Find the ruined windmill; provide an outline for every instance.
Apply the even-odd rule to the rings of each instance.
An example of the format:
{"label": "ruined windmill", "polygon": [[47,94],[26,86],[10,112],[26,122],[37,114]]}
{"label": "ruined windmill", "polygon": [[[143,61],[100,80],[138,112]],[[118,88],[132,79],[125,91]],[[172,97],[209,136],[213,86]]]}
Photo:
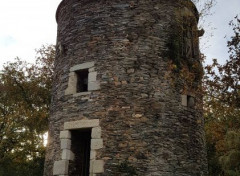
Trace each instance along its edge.
{"label": "ruined windmill", "polygon": [[198,13],[191,0],[74,0],[63,0],[57,10],[56,16],[58,25],[57,48],[51,110],[49,122],[49,136],[44,175],[49,176],[55,175],[60,176],[121,176],[128,175],[151,176],[202,176],[207,175],[207,166],[204,139],[202,108],[201,83],[202,69],[199,53],[198,38],[202,32],[197,29]]}

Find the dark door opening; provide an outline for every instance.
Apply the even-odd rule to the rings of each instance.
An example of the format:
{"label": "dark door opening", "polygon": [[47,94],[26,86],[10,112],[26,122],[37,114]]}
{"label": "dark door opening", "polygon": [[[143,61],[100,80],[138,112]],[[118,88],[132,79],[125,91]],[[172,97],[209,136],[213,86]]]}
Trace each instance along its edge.
{"label": "dark door opening", "polygon": [[69,175],[72,176],[89,176],[90,157],[90,153],[91,135],[91,129],[88,129],[84,130],[76,130],[72,131],[72,142],[71,149],[75,156],[74,162],[72,164],[72,168]]}

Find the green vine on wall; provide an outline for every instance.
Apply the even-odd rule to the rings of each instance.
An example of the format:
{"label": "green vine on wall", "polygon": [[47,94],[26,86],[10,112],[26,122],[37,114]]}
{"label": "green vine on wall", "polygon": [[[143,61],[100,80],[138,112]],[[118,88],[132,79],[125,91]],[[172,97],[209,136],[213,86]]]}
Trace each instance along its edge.
{"label": "green vine on wall", "polygon": [[171,34],[167,43],[168,52],[167,54],[170,59],[174,65],[174,70],[172,71],[179,72],[181,69],[181,65],[182,61],[180,60],[182,60],[180,52],[182,47],[180,31],[176,29],[175,29],[173,33]]}
{"label": "green vine on wall", "polygon": [[200,54],[198,47],[198,42],[199,44],[198,38],[202,32],[197,29],[197,23],[198,19],[193,8],[191,7],[192,3],[188,4],[185,4],[180,8],[176,10],[176,17],[174,22],[170,27],[170,34],[166,46],[168,49],[166,54],[166,58],[168,58],[169,66],[169,71],[171,79],[175,85],[181,85],[182,91],[197,90],[200,84],[203,75],[203,71]]}

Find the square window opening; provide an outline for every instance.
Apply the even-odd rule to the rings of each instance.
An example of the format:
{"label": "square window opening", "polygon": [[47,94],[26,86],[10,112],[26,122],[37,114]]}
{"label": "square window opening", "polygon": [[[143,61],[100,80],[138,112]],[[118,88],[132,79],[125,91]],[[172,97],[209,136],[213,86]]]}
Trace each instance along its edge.
{"label": "square window opening", "polygon": [[187,95],[187,106],[190,107],[194,107],[195,105],[195,98],[193,96]]}
{"label": "square window opening", "polygon": [[89,72],[88,69],[84,69],[86,70],[82,70],[76,71],[77,77],[77,93],[82,92],[87,92],[88,90],[88,76]]}

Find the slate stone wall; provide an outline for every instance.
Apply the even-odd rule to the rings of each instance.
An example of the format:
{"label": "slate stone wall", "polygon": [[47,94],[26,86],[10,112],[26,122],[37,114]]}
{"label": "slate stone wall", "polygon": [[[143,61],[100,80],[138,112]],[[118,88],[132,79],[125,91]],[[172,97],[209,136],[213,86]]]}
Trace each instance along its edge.
{"label": "slate stone wall", "polygon": [[[63,129],[64,122],[86,119],[99,119],[101,128],[104,147],[97,152],[96,158],[104,161],[104,173],[97,176],[115,176],[135,172],[140,176],[200,176],[207,175],[206,154],[204,140],[203,119],[201,105],[201,95],[195,94],[195,107],[183,106],[181,100],[182,88],[176,79],[171,79],[172,71],[169,67],[170,59],[168,53],[168,44],[173,32],[173,27],[177,22],[177,11],[187,8],[194,14],[197,22],[197,16],[194,7],[184,7],[182,1],[190,3],[188,0],[86,0],[63,0],[57,11],[58,32],[57,43],[57,53],[55,65],[54,83],[52,93],[51,115],[49,122],[49,140],[46,158],[44,176],[52,176],[54,161],[60,160],[61,154],[59,134]],[[65,95],[68,83],[70,68],[76,65],[94,61],[98,80],[100,84],[100,89],[84,95]]]}

